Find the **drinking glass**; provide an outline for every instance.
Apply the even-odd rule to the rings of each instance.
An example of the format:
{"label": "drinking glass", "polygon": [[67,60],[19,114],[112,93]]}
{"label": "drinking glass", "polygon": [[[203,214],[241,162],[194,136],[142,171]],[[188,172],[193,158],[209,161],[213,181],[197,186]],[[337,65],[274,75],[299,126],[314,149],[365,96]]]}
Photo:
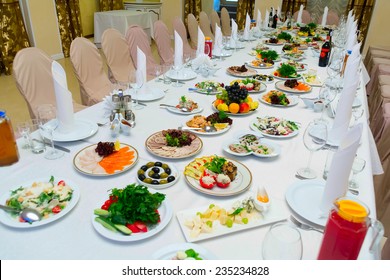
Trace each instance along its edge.
{"label": "drinking glass", "polygon": [[323,122],[315,120],[310,122],[305,131],[303,137],[303,141],[305,146],[310,152],[308,163],[306,168],[300,168],[296,173],[303,178],[312,179],[316,178],[316,172],[310,168],[312,156],[314,152],[322,148],[326,143],[328,135],[327,129],[327,125]]}
{"label": "drinking glass", "polygon": [[320,119],[317,119],[317,121],[325,123],[327,123],[327,121],[326,119],[325,121],[324,114],[326,110],[330,104],[335,98],[338,92],[338,88],[333,87],[329,86],[327,81],[325,81],[324,84],[320,90],[319,95],[319,99],[323,101],[324,105],[324,109],[322,111]]}
{"label": "drinking glass", "polygon": [[29,149],[31,145],[30,144],[31,141],[30,136],[31,125],[29,121],[25,121],[17,124],[17,128],[20,135],[21,136],[23,137],[23,142],[24,142],[22,146],[23,149]]}
{"label": "drinking glass", "polygon": [[184,65],[185,69],[186,68],[190,67],[190,62],[192,58],[191,54],[189,53],[185,53],[184,56],[185,67]]}
{"label": "drinking glass", "polygon": [[352,167],[352,176],[350,181],[349,182],[349,188],[353,189],[357,189],[359,186],[358,182],[356,180],[356,175],[361,172],[365,168],[366,162],[363,158],[357,157],[355,157]]}
{"label": "drinking glass", "polygon": [[38,117],[40,132],[48,135],[50,143],[51,149],[45,154],[45,158],[51,160],[57,159],[63,156],[64,154],[63,152],[56,149],[55,149],[54,145],[53,134],[58,125],[58,121],[56,118],[56,109],[53,105],[49,104],[43,104],[38,107]]}
{"label": "drinking glass", "polygon": [[[183,67],[183,65],[182,64],[176,65],[174,64],[172,67],[173,69],[176,73],[176,83],[173,84],[174,87],[181,87],[183,85],[179,80],[180,71]],[[207,45],[205,45],[205,47],[210,47]]]}
{"label": "drinking glass", "polygon": [[303,246],[302,243],[301,235],[298,229],[291,225],[287,223],[277,223],[272,225],[265,237],[262,244],[262,256],[264,260],[298,260],[302,259]]}
{"label": "drinking glass", "polygon": [[156,65],[155,68],[155,75],[156,79],[155,77],[155,82],[160,82],[161,80],[160,76],[162,72],[162,70],[161,65]]}
{"label": "drinking glass", "polygon": [[364,110],[363,108],[359,107],[357,108],[353,108],[352,110],[352,114],[354,118],[354,121],[353,126],[355,126],[357,122],[357,120],[363,116]]}
{"label": "drinking glass", "polygon": [[144,78],[141,72],[141,71],[136,70],[131,72],[130,73],[129,78],[130,86],[133,88],[134,92],[135,100],[135,104],[133,107],[133,109],[140,110],[138,109],[143,109],[144,107],[138,103],[138,90],[142,88],[144,82]]}

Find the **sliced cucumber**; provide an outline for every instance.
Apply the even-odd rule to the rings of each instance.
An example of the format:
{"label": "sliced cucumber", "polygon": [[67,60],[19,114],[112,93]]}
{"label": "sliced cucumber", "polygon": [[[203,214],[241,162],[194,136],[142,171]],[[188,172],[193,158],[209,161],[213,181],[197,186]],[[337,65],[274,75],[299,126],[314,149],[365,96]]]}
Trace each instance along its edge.
{"label": "sliced cucumber", "polygon": [[129,235],[133,233],[132,232],[130,229],[123,225],[119,224],[115,224],[115,228],[121,232],[121,233],[125,235]]}
{"label": "sliced cucumber", "polygon": [[110,221],[107,219],[103,217],[100,216],[95,218],[95,221],[101,224],[106,228],[114,232],[117,232],[118,230],[115,225],[116,224],[114,224]]}
{"label": "sliced cucumber", "polygon": [[94,214],[102,217],[108,217],[112,214],[108,211],[103,209],[98,208],[94,210]]}

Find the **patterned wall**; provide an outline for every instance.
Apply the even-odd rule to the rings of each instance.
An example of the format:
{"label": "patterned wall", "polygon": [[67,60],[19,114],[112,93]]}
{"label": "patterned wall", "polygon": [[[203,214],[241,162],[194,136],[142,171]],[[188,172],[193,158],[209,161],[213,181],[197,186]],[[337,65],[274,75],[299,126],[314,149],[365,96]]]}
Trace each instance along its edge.
{"label": "patterned wall", "polygon": [[329,10],[333,10],[337,12],[339,16],[340,17],[345,14],[346,9],[348,2],[348,0],[308,0],[306,9],[310,12],[312,19],[316,22],[317,22],[319,17],[323,14],[324,8],[326,6],[328,6]]}

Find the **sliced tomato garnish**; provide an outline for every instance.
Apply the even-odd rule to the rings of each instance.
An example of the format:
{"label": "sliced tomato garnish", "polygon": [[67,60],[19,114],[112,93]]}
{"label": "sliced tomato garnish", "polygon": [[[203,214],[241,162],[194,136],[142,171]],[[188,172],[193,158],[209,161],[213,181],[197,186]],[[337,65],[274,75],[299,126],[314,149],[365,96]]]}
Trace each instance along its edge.
{"label": "sliced tomato garnish", "polygon": [[58,206],[53,207],[52,209],[52,213],[58,214],[57,213],[61,212],[61,210],[62,210],[60,206],[56,205]]}
{"label": "sliced tomato garnish", "polygon": [[133,233],[139,233],[140,231],[140,229],[136,226],[133,224],[126,224],[126,227],[130,229]]}
{"label": "sliced tomato garnish", "polygon": [[147,232],[148,230],[146,224],[140,221],[135,221],[134,224],[139,230],[143,232]]}
{"label": "sliced tomato garnish", "polygon": [[57,185],[60,186],[65,186],[66,184],[64,180],[60,180],[62,181],[59,181]]}

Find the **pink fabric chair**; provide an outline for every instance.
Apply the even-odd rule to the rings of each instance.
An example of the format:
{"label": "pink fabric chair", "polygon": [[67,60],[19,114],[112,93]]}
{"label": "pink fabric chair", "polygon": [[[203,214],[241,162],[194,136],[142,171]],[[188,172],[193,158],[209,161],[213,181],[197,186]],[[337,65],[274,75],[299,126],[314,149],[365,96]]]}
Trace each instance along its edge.
{"label": "pink fabric chair", "polygon": [[[53,79],[51,69],[53,60],[44,52],[38,48],[34,47],[21,49],[15,56],[13,64],[13,74],[17,88],[27,103],[31,119],[38,117],[37,110],[38,106],[42,104],[51,104],[56,108],[56,102]],[[82,110],[82,109],[87,108],[73,101],[74,112]]]}
{"label": "pink fabric chair", "polygon": [[[302,23],[307,24],[312,22],[311,16],[309,12],[307,10],[303,10],[302,15]],[[296,22],[298,15],[299,11],[296,11],[293,15],[293,18]]]}
{"label": "pink fabric chair", "polygon": [[373,68],[372,74],[369,82],[366,86],[366,90],[368,97],[367,96],[368,105],[370,112],[374,110],[373,109],[372,105],[375,104],[375,100],[377,97],[376,93],[377,93],[380,86],[385,84],[389,84],[390,80],[390,65],[384,64],[379,64]]}
{"label": "pink fabric chair", "polygon": [[142,28],[138,25],[130,25],[127,30],[125,36],[129,49],[132,60],[135,66],[137,67],[137,47],[139,47],[144,53],[146,57],[147,70],[148,80],[155,78],[155,69],[158,64],[154,60],[151,49],[148,39],[147,35]]}
{"label": "pink fabric chair", "polygon": [[[327,20],[327,25],[338,25],[339,23],[339,17],[336,11],[330,10],[328,11]],[[323,15],[321,15],[318,20],[318,24],[321,24],[322,22]]]}
{"label": "pink fabric chair", "polygon": [[221,21],[218,14],[215,10],[213,10],[210,15],[210,19],[212,32],[214,35],[215,37],[215,33],[216,23],[220,28],[221,26]]}
{"label": "pink fabric chair", "polygon": [[[390,104],[390,85],[384,85],[378,88],[378,97],[375,104],[376,106],[370,113],[370,127],[374,138],[377,143],[382,136],[383,131],[386,124],[387,118],[389,118],[388,122],[390,123],[390,109],[387,111],[383,110],[389,102]],[[389,112],[388,116],[386,112]]]}
{"label": "pink fabric chair", "polygon": [[103,60],[97,47],[88,39],[82,37],[78,37],[72,41],[70,49],[70,58],[73,66],[74,72],[79,82],[82,103],[89,106],[98,103],[114,89],[114,85],[109,80],[104,70]]}
{"label": "pink fabric chair", "polygon": [[191,47],[188,41],[187,32],[185,26],[183,22],[179,17],[175,17],[173,21],[173,29],[176,30],[181,37],[183,41],[183,51],[184,55],[189,55],[190,57],[194,57],[196,53],[197,52],[193,49]]}
{"label": "pink fabric chair", "polygon": [[202,31],[205,37],[210,37],[213,42],[214,40],[214,36],[211,30],[210,25],[210,21],[208,15],[203,11],[201,11],[199,17],[199,24],[200,28]]}
{"label": "pink fabric chair", "polygon": [[226,8],[224,6],[221,10],[221,29],[223,36],[231,36],[231,23],[230,16]]}
{"label": "pink fabric chair", "polygon": [[128,82],[129,78],[129,73],[135,70],[130,54],[127,43],[122,34],[118,30],[111,28],[106,29],[102,35],[102,49],[106,58],[107,63],[108,67],[108,75],[111,82],[114,83],[119,82],[124,83]]}
{"label": "pink fabric chair", "polygon": [[382,260],[390,260],[390,239],[387,239],[382,249]]}
{"label": "pink fabric chair", "polygon": [[198,31],[198,23],[196,19],[193,14],[189,13],[187,17],[188,26],[188,30],[190,37],[191,43],[191,47],[196,50],[197,49]]}
{"label": "pink fabric chair", "polygon": [[[380,65],[390,65],[390,58],[382,58],[372,57],[372,58],[367,68],[366,68],[370,76],[370,80],[368,84],[366,85],[366,89],[367,95],[369,95],[375,90],[375,86],[377,77],[381,74],[385,74],[387,72],[380,73],[379,66]],[[383,66],[381,69],[384,70]]]}
{"label": "pink fabric chair", "polygon": [[172,46],[171,39],[168,29],[164,22],[160,20],[159,20],[154,23],[154,39],[156,43],[158,51],[160,58],[160,64],[169,64],[173,63],[173,59],[174,53]]}
{"label": "pink fabric chair", "polygon": [[390,51],[390,46],[384,46],[374,45],[370,45],[365,56],[364,63],[367,68],[368,66],[368,65],[372,58],[372,52],[376,50],[386,51]]}

